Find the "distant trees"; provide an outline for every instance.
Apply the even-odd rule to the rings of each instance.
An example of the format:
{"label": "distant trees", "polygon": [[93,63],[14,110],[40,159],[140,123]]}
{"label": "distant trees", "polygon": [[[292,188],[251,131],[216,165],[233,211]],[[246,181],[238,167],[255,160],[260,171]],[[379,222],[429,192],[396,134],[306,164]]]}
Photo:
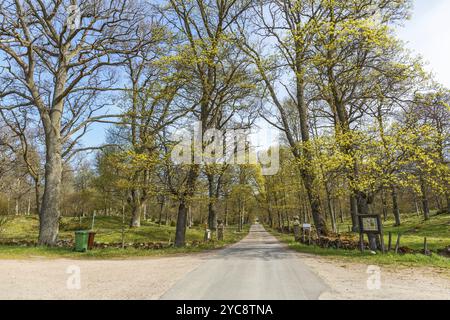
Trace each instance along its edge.
{"label": "distant trees", "polygon": [[[411,164],[404,170],[410,174],[409,181],[421,201],[423,214],[425,219],[429,219],[430,211],[430,189],[434,191],[438,207],[440,212],[448,212],[448,203],[449,169],[448,150],[450,138],[449,129],[449,118],[450,114],[449,103],[449,94],[448,90],[437,87],[435,91],[416,95],[414,102],[410,104],[404,109],[401,119],[410,133],[416,139],[411,139]],[[445,207],[442,202],[442,196],[447,205]]]}
{"label": "distant trees", "polygon": [[[2,139],[2,144],[10,150],[13,154],[17,163],[24,172],[22,173],[32,179],[33,185],[35,205],[35,213],[39,215],[41,200],[41,188],[43,172],[42,161],[42,156],[39,147],[39,142],[38,137],[40,132],[40,126],[35,124],[35,122],[29,114],[25,112],[22,113],[6,112],[0,108],[0,115],[7,129],[8,135],[10,135],[9,139]],[[26,185],[21,185],[22,189],[27,189]],[[29,201],[29,206],[31,206],[31,201]]]}

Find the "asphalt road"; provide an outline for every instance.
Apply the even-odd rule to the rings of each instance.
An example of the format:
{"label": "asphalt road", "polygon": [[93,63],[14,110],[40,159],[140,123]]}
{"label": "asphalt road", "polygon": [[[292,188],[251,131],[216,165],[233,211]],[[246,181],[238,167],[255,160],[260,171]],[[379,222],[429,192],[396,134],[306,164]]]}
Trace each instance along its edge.
{"label": "asphalt road", "polygon": [[233,246],[223,250],[208,259],[179,281],[160,298],[162,299],[183,300],[187,299],[196,300],[309,300],[318,299],[321,294],[329,289],[320,278],[307,267],[296,253],[289,250],[260,225],[253,225],[247,238]]}

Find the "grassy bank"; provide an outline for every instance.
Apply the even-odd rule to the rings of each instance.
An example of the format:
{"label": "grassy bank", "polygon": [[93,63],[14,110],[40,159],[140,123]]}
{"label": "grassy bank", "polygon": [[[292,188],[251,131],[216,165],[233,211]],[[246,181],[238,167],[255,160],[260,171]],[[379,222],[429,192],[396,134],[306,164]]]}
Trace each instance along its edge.
{"label": "grassy bank", "polygon": [[[167,247],[175,239],[175,227],[157,224],[144,220],[140,228],[124,227],[124,243],[129,247],[125,249],[115,248],[96,249],[83,253],[78,253],[69,248],[25,247],[0,245],[0,259],[10,259],[39,257],[60,258],[117,258],[159,256],[199,252],[206,250],[218,249],[239,241],[248,234],[248,227],[241,233],[236,232],[236,227],[231,226],[225,229],[224,241],[214,241],[203,244],[204,230],[198,227],[188,229],[186,235],[187,247],[181,248]],[[0,241],[36,241],[38,234],[38,217],[14,217],[9,219],[0,232]],[[96,234],[96,242],[108,245],[122,243],[122,219],[118,217],[98,217],[95,221],[94,230]],[[80,220],[76,218],[62,218],[59,237],[60,240],[74,240],[74,231],[90,229],[91,225],[91,220],[87,218]],[[130,247],[136,243],[147,243],[149,242],[161,243],[167,248],[159,249],[138,249]]]}
{"label": "grassy bank", "polygon": [[[391,218],[384,222],[385,243],[387,244],[388,236],[389,231],[393,234],[393,239],[394,245],[398,234],[401,234],[401,241],[400,245],[406,247],[416,250],[421,250],[423,247],[424,237],[427,237],[428,247],[431,250],[435,251],[450,245],[450,214],[436,215],[437,214],[432,215],[428,221],[425,221],[422,216],[407,214],[401,216],[402,226],[395,227],[395,221]],[[347,231],[351,224],[347,223],[340,223],[338,226],[340,231]]]}
{"label": "grassy bank", "polygon": [[[283,242],[287,243],[291,249],[301,252],[330,257],[349,259],[370,264],[394,264],[410,266],[430,266],[450,269],[450,259],[440,256],[435,253],[431,256],[427,256],[420,254],[411,254],[399,255],[392,253],[383,254],[379,253],[374,255],[369,252],[362,253],[357,250],[352,251],[321,248],[317,246],[310,246],[294,242],[293,235],[282,234],[274,230],[270,231]],[[387,233],[390,231],[393,235],[393,245],[395,245],[395,241],[398,234],[402,234],[401,241],[401,245],[412,249],[419,250],[423,248],[424,237],[427,237],[428,245],[429,249],[435,251],[450,245],[450,215],[433,215],[429,221],[423,221],[421,217],[413,216],[403,217],[403,224],[399,227],[394,227],[394,222],[389,220],[385,222],[385,243],[388,238]],[[340,225],[341,230],[347,230],[346,226]],[[355,239],[359,238],[355,234]]]}

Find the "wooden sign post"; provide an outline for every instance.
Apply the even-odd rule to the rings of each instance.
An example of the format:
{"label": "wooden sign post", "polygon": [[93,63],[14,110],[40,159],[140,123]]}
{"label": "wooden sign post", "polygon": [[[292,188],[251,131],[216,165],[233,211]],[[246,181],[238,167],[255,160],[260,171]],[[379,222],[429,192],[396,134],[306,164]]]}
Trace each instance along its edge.
{"label": "wooden sign post", "polygon": [[364,251],[364,234],[368,235],[369,241],[370,243],[371,238],[375,237],[379,237],[380,242],[382,251],[384,254],[385,250],[383,232],[383,228],[381,219],[381,215],[358,215],[359,226],[360,238],[360,245],[361,251]]}

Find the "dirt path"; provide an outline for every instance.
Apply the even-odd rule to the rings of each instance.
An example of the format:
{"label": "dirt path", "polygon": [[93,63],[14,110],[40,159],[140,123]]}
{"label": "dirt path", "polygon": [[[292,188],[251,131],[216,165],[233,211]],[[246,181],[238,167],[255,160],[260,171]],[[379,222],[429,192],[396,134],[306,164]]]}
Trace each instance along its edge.
{"label": "dirt path", "polygon": [[[369,265],[346,262],[287,251],[280,243],[263,231],[254,229],[254,233],[235,246],[216,252],[174,257],[125,260],[51,260],[45,259],[19,260],[0,260],[0,299],[149,299],[170,298],[215,299],[227,298],[316,299],[431,299],[450,300],[450,271],[427,268],[396,268],[392,266],[368,269]],[[269,292],[270,296],[266,296],[263,292]]]}

